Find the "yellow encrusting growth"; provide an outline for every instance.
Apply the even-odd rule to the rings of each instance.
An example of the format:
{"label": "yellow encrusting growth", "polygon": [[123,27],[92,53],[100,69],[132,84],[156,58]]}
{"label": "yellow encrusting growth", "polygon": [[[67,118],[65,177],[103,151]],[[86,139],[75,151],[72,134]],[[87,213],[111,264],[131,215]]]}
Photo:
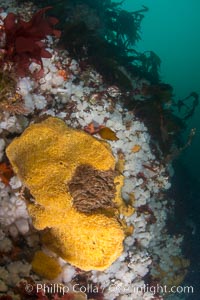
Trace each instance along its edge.
{"label": "yellow encrusting growth", "polygon": [[136,145],[133,146],[132,151],[134,153],[136,153],[140,151],[141,150],[141,146],[136,144]]}
{"label": "yellow encrusting growth", "polygon": [[87,216],[74,210],[73,210],[67,215],[68,223],[66,221],[66,228],[63,226],[51,228],[51,230],[43,234],[43,241],[47,247],[72,264],[75,265],[84,270],[89,270],[94,269],[99,270],[103,270],[112,264],[121,253],[123,249],[122,246],[122,242],[124,238],[124,233],[117,221],[112,217],[108,217],[102,214],[94,214]]}
{"label": "yellow encrusting growth", "polygon": [[32,261],[32,267],[33,271],[42,277],[43,277],[50,280],[55,279],[60,273],[62,269],[61,268],[61,267],[55,258],[51,257],[47,255],[43,252],[41,251],[37,251],[34,256],[33,260]]}
{"label": "yellow encrusting growth", "polygon": [[[88,165],[96,170],[103,171],[115,170],[115,160],[108,144],[93,137],[83,131],[69,128],[61,119],[51,117],[40,123],[32,125],[24,131],[21,137],[15,139],[8,147],[6,151],[8,157],[15,171],[35,198],[35,203],[29,203],[28,208],[29,212],[32,217],[35,228],[40,230],[48,228],[43,235],[43,241],[48,247],[70,263],[84,270],[103,270],[110,266],[120,255],[123,250],[123,240],[125,236],[124,229],[118,221],[119,214],[128,209],[121,197],[121,190],[123,183],[123,175],[114,177],[114,183],[116,186],[116,192],[113,198],[114,208],[101,208],[87,213],[78,211],[73,204],[73,199],[67,187],[78,167],[82,165]],[[130,215],[132,211],[129,207],[126,215]]]}

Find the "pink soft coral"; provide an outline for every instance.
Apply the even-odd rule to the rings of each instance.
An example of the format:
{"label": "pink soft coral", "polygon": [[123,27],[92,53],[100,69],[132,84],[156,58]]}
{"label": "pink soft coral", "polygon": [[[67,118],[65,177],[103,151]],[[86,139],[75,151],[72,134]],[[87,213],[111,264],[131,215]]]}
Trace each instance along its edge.
{"label": "pink soft coral", "polygon": [[31,62],[36,62],[42,66],[42,62],[41,58],[50,58],[52,54],[45,49],[45,42],[43,41],[47,35],[53,35],[60,38],[60,31],[54,29],[54,25],[58,23],[57,19],[53,17],[44,17],[45,12],[52,7],[45,7],[34,14],[31,20],[27,22],[21,19],[14,13],[9,13],[4,20],[4,27],[6,38],[4,48],[5,52],[4,56],[4,60],[8,62],[14,62],[16,65],[16,69],[19,76],[24,76]]}

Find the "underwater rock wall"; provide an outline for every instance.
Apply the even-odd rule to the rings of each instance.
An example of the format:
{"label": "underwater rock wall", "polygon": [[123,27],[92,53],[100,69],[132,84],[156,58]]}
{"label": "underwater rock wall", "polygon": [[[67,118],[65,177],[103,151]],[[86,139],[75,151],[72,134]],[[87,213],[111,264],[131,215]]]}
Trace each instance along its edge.
{"label": "underwater rock wall", "polygon": [[[74,285],[78,288],[91,284],[99,290],[93,293],[86,289],[81,295],[82,299],[93,299],[94,294],[101,299],[138,299],[162,299],[162,295],[151,291],[144,287],[146,282],[150,286],[166,284],[169,288],[172,284],[178,285],[182,282],[189,262],[183,258],[181,250],[182,236],[176,237],[168,235],[166,227],[167,215],[173,208],[173,201],[167,198],[166,192],[170,187],[170,181],[173,170],[171,164],[164,162],[155,155],[148,129],[132,110],[125,108],[122,102],[122,92],[118,86],[107,84],[102,76],[91,66],[83,69],[78,61],[69,56],[68,52],[57,48],[56,40],[48,36],[47,45],[52,57],[42,58],[42,66],[33,61],[29,66],[29,75],[16,77],[16,92],[21,97],[16,110],[16,101],[9,103],[9,107],[4,106],[0,118],[0,180],[0,242],[0,290],[2,294],[9,295],[15,299],[28,299],[30,295],[36,299],[42,294],[46,297],[53,297],[45,294],[45,290],[38,292],[36,288],[39,283],[56,283],[69,287],[68,295],[74,296]],[[93,267],[93,256],[87,257],[91,262],[84,271],[84,261],[80,265],[62,255],[53,245],[58,236],[62,244],[64,240],[63,232],[59,231],[62,226],[63,219],[58,217],[59,206],[55,200],[55,195],[50,199],[47,195],[51,191],[50,177],[57,184],[62,177],[58,169],[57,175],[49,169],[48,161],[50,155],[43,153],[42,161],[47,164],[46,171],[38,164],[34,176],[26,160],[32,156],[32,162],[37,163],[36,149],[40,144],[39,134],[19,153],[17,148],[11,151],[12,146],[24,136],[34,126],[38,128],[47,122],[49,117],[59,118],[61,123],[70,127],[72,132],[82,132],[90,141],[98,140],[98,148],[91,153],[89,141],[84,149],[90,153],[87,162],[91,167],[109,143],[109,152],[112,157],[111,167],[124,179],[121,195],[125,204],[118,207],[116,240],[122,242],[125,234],[123,246],[109,263],[104,264],[104,271]],[[52,223],[58,227],[45,248],[40,232],[36,229],[43,229],[47,226],[52,228]],[[151,85],[146,79],[136,77],[132,79],[134,87],[141,91],[143,83]],[[49,213],[35,209],[39,198],[45,209],[49,206]],[[35,190],[28,181],[30,173],[34,177]],[[107,170],[110,165],[107,161],[102,159],[101,164],[107,163],[100,170]],[[73,222],[80,223],[76,209]],[[28,283],[33,287],[31,293],[25,289]],[[30,15],[30,9],[23,9],[23,15]],[[7,14],[4,10],[0,15],[3,21]],[[73,141],[78,146],[81,138],[77,134],[77,140]],[[39,70],[43,70],[39,78],[34,76]],[[146,97],[138,92],[138,99]],[[60,155],[56,149],[54,160]],[[45,146],[42,139],[41,146],[46,150]],[[14,166],[12,170],[8,157]],[[67,234],[67,220],[64,224]],[[17,3],[13,2],[13,12]],[[109,224],[107,231],[112,230]],[[56,197],[59,189],[55,189]],[[78,151],[77,161],[80,159]],[[55,142],[56,146],[56,136],[54,132]],[[73,163],[77,165],[76,158]],[[73,250],[72,244],[69,251]],[[13,296],[15,292],[19,296]],[[47,141],[49,136],[46,132]]]}

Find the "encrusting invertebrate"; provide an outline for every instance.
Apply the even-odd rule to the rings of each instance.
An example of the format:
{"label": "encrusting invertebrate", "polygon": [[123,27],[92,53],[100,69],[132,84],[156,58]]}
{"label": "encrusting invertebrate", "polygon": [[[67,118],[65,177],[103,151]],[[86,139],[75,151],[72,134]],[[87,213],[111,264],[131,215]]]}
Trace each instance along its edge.
{"label": "encrusting invertebrate", "polygon": [[84,270],[103,270],[110,266],[120,255],[123,251],[124,229],[118,221],[119,215],[126,206],[121,197],[121,188],[123,184],[123,176],[118,174],[115,170],[115,159],[108,144],[95,138],[83,131],[69,128],[61,119],[51,117],[40,123],[30,125],[19,138],[15,139],[8,147],[6,152],[14,170],[35,198],[35,202],[28,204],[28,211],[32,217],[35,228],[39,230],[45,229],[42,234],[42,238],[45,245],[70,263]]}

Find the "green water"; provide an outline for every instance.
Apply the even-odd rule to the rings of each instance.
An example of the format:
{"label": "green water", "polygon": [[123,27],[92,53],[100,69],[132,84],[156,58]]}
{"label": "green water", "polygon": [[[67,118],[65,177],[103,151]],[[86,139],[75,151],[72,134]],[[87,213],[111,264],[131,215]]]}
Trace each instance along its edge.
{"label": "green water", "polygon": [[[200,9],[200,0],[162,0],[158,1],[146,0],[126,0],[123,5],[123,8],[129,11],[140,9],[142,5],[146,6],[150,9],[146,14],[142,22],[141,35],[142,39],[138,43],[136,48],[141,51],[152,50],[161,58],[162,63],[160,73],[162,80],[171,84],[174,89],[174,97],[176,100],[184,98],[189,94],[194,91],[200,94],[200,36],[199,32],[200,28],[200,19],[199,15]],[[200,161],[199,157],[200,153],[200,105],[194,115],[188,122],[188,128],[196,128],[196,135],[190,148],[183,152],[182,158],[186,163],[188,168],[193,175],[200,181]]]}

